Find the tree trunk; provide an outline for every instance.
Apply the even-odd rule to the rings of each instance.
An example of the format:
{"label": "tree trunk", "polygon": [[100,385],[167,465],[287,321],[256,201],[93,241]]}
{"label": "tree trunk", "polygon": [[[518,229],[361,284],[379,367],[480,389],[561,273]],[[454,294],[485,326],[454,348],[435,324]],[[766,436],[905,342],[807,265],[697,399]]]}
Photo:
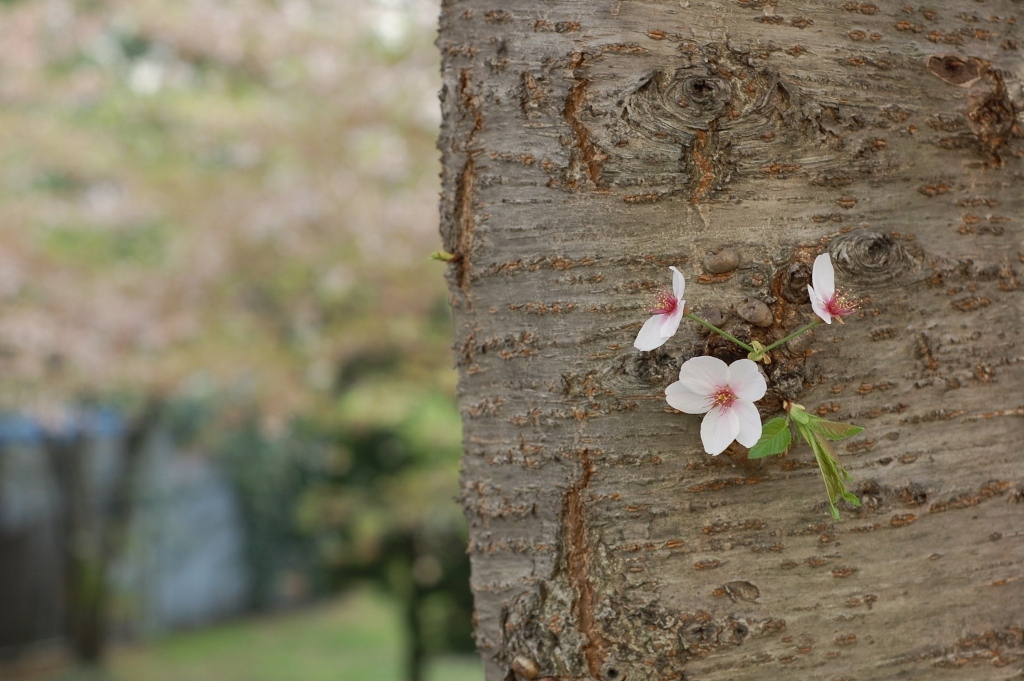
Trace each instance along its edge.
{"label": "tree trunk", "polygon": [[[462,501],[468,518],[479,645],[490,681],[552,677],[559,680],[1013,678],[1024,666],[1024,390],[1021,276],[1024,214],[1022,4],[1011,0],[937,1],[923,8],[881,3],[755,0],[667,2],[449,1],[443,5],[439,46],[444,57],[442,234],[448,251],[465,446]],[[810,261],[826,249],[836,263],[838,281],[864,300],[848,324],[817,328],[813,343],[773,352],[762,419],[778,414],[783,397],[866,430],[837,448],[863,507],[842,506],[838,523],[827,512],[823,483],[806,446],[756,462],[737,444],[717,459],[702,453],[699,418],[668,409],[663,393],[686,358],[707,353],[731,360],[744,355],[687,325],[662,349],[642,354],[631,347],[653,293],[670,282],[669,264],[688,275],[687,303],[698,313],[724,316],[732,333],[767,344],[811,319],[806,293]],[[771,313],[770,327],[753,326],[735,313],[748,297],[764,302]],[[705,254],[725,248],[739,252],[739,269],[715,273],[703,268]]]}
{"label": "tree trunk", "polygon": [[426,656],[423,639],[423,627],[420,616],[420,610],[422,606],[422,600],[418,590],[413,586],[410,593],[405,595],[401,602],[406,638],[405,651],[405,681],[422,681],[424,677]]}
{"label": "tree trunk", "polygon": [[71,433],[48,435],[44,443],[62,501],[62,523],[64,555],[64,598],[67,615],[67,636],[75,661],[88,666],[102,665],[107,643],[108,589],[108,567],[123,551],[131,518],[131,503],[144,444],[160,417],[162,400],[150,399],[143,410],[131,423],[125,435],[118,478],[106,499],[97,487],[95,466],[91,462],[91,438],[75,428]]}
{"label": "tree trunk", "polygon": [[102,606],[105,596],[105,568],[101,537],[103,519],[99,513],[100,505],[96,497],[95,475],[90,464],[89,439],[79,432],[46,437],[45,448],[52,466],[62,502],[62,543],[65,551],[63,587],[67,621],[67,636],[76,661],[92,665],[101,662],[103,647],[103,617]]}

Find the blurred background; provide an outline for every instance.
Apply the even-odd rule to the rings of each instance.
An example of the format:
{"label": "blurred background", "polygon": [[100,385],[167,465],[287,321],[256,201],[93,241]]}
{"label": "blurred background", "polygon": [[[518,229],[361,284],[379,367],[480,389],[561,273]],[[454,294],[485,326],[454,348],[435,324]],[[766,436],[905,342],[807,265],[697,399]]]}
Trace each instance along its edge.
{"label": "blurred background", "polygon": [[439,6],[435,0],[0,0],[0,679],[157,681],[480,680],[483,674],[473,651],[464,524],[456,501],[460,434],[443,264],[428,259],[441,246],[437,230],[439,66],[433,43]]}

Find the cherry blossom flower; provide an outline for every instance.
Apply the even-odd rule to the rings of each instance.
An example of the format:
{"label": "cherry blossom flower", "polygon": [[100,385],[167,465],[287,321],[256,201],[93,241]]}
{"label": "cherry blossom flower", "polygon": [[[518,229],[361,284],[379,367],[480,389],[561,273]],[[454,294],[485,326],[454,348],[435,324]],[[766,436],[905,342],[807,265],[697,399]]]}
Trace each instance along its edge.
{"label": "cherry blossom flower", "polygon": [[659,347],[675,334],[684,313],[685,302],[682,298],[685,287],[685,282],[682,273],[674,266],[669,269],[673,271],[673,287],[671,291],[665,290],[660,293],[650,311],[653,315],[642,327],[634,343],[635,348],[642,351],[649,351]]}
{"label": "cherry blossom flower", "polygon": [[834,317],[842,324],[842,317],[852,314],[856,309],[856,301],[841,292],[836,292],[834,280],[834,269],[828,253],[823,253],[815,259],[812,272],[812,285],[808,285],[808,292],[811,302],[813,311],[826,323],[830,324]]}
{"label": "cherry blossom flower", "polygon": [[666,388],[666,398],[669,405],[688,414],[706,414],[701,424],[701,439],[706,452],[717,456],[735,440],[749,448],[756,444],[762,433],[760,417],[754,402],[764,396],[767,388],[766,381],[759,371],[756,363],[748,359],[740,359],[729,365],[716,357],[702,356],[687,360],[680,369],[679,380]]}

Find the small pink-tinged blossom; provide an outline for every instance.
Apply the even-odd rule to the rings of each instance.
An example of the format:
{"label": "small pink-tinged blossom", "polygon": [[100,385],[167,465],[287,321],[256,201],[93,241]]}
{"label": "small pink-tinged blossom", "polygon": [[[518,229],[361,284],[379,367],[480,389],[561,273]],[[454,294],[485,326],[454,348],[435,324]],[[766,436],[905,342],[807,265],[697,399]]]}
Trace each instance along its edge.
{"label": "small pink-tinged blossom", "polygon": [[701,424],[701,437],[705,452],[717,456],[735,440],[748,448],[754,446],[761,437],[761,420],[754,402],[764,396],[767,385],[755,362],[748,359],[741,359],[729,365],[716,357],[702,356],[687,360],[680,369],[679,380],[666,388],[666,399],[670,406],[689,414],[706,414]]}
{"label": "small pink-tinged blossom", "polygon": [[823,253],[815,259],[812,271],[812,285],[808,285],[808,292],[811,302],[813,311],[826,323],[831,324],[833,317],[842,323],[842,318],[851,314],[857,309],[857,301],[840,291],[836,291],[834,280],[834,269],[828,253]]}
{"label": "small pink-tinged blossom", "polygon": [[673,287],[671,291],[666,290],[661,292],[656,299],[650,310],[652,315],[641,329],[634,343],[635,348],[642,351],[649,351],[661,346],[671,338],[677,330],[685,310],[685,302],[682,298],[685,288],[685,283],[683,275],[675,266],[669,268],[673,273]]}

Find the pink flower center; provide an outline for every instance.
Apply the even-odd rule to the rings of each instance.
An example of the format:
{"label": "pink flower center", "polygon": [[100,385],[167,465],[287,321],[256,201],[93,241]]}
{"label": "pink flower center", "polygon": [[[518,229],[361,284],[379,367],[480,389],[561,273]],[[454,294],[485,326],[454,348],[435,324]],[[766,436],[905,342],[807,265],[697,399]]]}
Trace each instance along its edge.
{"label": "pink flower center", "polygon": [[657,296],[650,310],[651,313],[657,315],[669,315],[675,312],[678,308],[679,302],[672,291],[666,290],[662,290]]}
{"label": "pink flower center", "polygon": [[717,390],[712,396],[712,408],[716,407],[726,409],[730,407],[737,399],[736,395],[729,386],[724,386],[717,389]]}
{"label": "pink flower center", "polygon": [[840,317],[847,316],[853,313],[858,307],[857,301],[841,291],[836,291],[832,298],[826,301],[826,308],[831,315],[835,317]]}

